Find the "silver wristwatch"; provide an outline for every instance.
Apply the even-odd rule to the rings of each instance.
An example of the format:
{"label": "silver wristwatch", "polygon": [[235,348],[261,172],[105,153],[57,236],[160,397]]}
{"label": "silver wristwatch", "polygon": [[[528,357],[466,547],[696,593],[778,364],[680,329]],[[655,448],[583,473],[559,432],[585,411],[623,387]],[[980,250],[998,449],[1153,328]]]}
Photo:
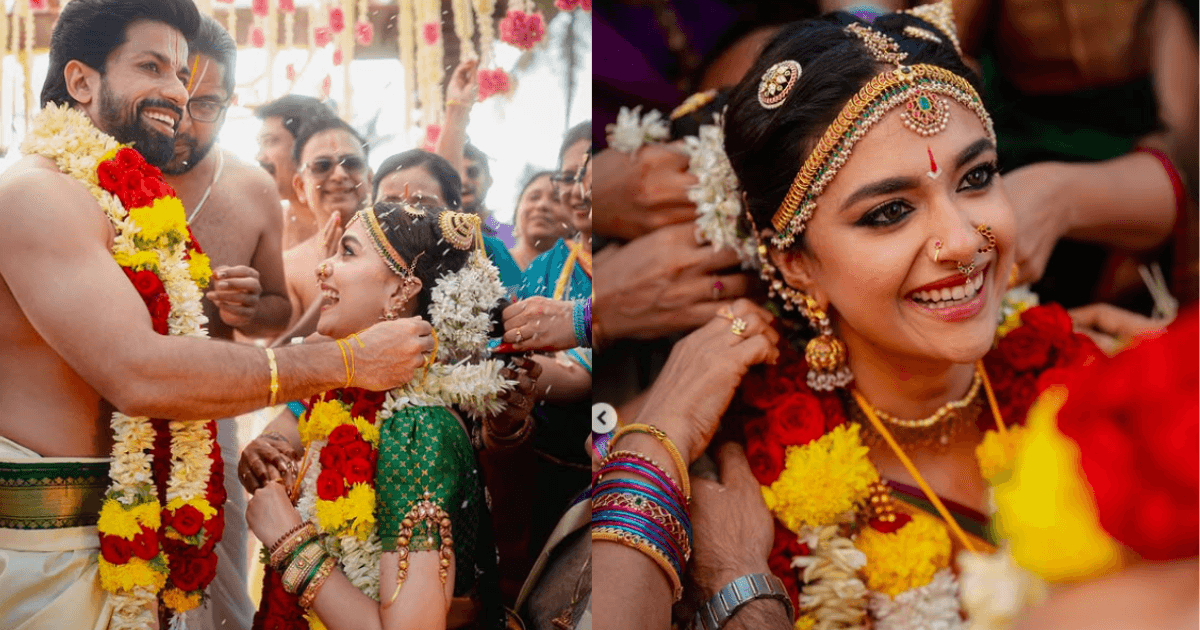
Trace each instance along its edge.
{"label": "silver wristwatch", "polygon": [[694,618],[693,628],[697,630],[719,630],[740,607],[756,599],[769,598],[780,600],[787,610],[789,623],[794,622],[794,611],[791,601],[781,580],[770,574],[758,573],[744,575],[733,580],[726,585],[709,600],[701,605]]}

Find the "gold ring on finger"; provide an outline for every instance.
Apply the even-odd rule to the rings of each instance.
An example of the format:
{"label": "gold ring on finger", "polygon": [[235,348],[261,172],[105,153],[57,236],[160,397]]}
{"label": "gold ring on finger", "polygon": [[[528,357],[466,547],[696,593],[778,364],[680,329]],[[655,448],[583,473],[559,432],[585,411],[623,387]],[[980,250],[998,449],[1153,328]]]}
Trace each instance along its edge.
{"label": "gold ring on finger", "polygon": [[741,337],[746,330],[748,325],[745,319],[739,318],[733,318],[731,326],[731,332],[735,335]]}
{"label": "gold ring on finger", "polygon": [[522,340],[522,334],[520,329],[516,329],[516,343],[520,343]]}

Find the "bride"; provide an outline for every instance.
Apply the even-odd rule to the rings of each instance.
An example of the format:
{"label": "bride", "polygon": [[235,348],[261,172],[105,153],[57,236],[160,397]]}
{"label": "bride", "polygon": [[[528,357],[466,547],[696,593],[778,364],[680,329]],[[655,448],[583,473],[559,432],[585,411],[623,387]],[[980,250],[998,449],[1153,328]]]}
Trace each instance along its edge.
{"label": "bride", "polygon": [[[695,628],[765,628],[794,627],[959,628],[969,614],[975,622],[1017,614],[988,607],[1003,598],[993,593],[971,611],[964,566],[1006,556],[996,523],[989,523],[989,488],[1011,476],[1026,414],[1038,393],[1101,355],[1090,339],[1073,333],[1067,313],[1055,305],[1036,307],[1005,300],[1015,256],[1014,214],[998,175],[995,134],[974,73],[960,60],[950,12],[936,6],[878,18],[871,26],[843,13],[783,27],[731,95],[724,119],[724,148],[745,207],[738,232],[753,242],[786,339],[777,345],[771,315],[743,300],[679,343],[635,418],[609,440],[593,492],[593,544],[597,621],[604,627],[665,628],[690,575]],[[746,448],[746,457],[722,447],[718,458],[724,484],[689,478],[687,466],[703,454],[719,422]],[[1014,569],[1005,574],[1015,606],[1038,597],[1035,578]],[[1106,571],[1116,559],[1110,556],[1092,563]]]}
{"label": "bride", "polygon": [[[482,253],[478,216],[385,202],[357,213],[346,229],[337,254],[320,264],[316,273],[326,301],[316,330],[339,343],[346,367],[346,386],[308,400],[297,427],[305,454],[290,485],[291,475],[279,475],[256,490],[247,510],[247,523],[263,544],[270,566],[255,627],[402,628],[445,628],[453,599],[471,595],[483,609],[450,615],[455,626],[474,621],[478,627],[493,627],[503,619],[495,583],[495,560],[482,484],[466,421],[499,410],[498,395],[508,387],[499,361],[485,358],[493,322],[490,316],[504,294],[497,272]],[[438,339],[433,359],[405,387],[379,394],[355,387],[354,353],[359,346],[356,333],[374,322],[418,315],[431,321]],[[460,417],[452,407],[466,411],[470,418]]]}

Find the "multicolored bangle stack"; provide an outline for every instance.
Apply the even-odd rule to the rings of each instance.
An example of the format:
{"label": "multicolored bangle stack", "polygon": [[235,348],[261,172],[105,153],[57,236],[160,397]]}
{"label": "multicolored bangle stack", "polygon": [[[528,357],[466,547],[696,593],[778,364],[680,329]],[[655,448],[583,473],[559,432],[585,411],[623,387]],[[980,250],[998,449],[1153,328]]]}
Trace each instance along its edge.
{"label": "multicolored bangle stack", "polygon": [[292,529],[276,541],[269,550],[270,564],[282,574],[283,587],[289,593],[301,596],[298,603],[304,608],[311,608],[318,592],[337,565],[336,559],[325,551],[320,542],[316,528],[311,522],[305,522]]}
{"label": "multicolored bangle stack", "polygon": [[592,300],[590,297],[586,299],[576,300],[573,303],[573,317],[574,333],[578,347],[592,347]]}
{"label": "multicolored bangle stack", "polygon": [[[682,597],[682,575],[691,554],[692,530],[688,508],[690,485],[685,467],[679,467],[682,484],[678,484],[652,459],[636,452],[615,450],[604,458],[594,478],[592,497],[592,540],[614,542],[631,547],[647,555],[663,570],[671,584],[675,601]],[[631,425],[622,429],[612,440],[613,445],[624,434],[637,431],[648,432],[663,441],[676,460],[678,451],[666,436],[646,429],[657,429],[648,425]],[[619,477],[604,479],[613,473],[626,473]]]}

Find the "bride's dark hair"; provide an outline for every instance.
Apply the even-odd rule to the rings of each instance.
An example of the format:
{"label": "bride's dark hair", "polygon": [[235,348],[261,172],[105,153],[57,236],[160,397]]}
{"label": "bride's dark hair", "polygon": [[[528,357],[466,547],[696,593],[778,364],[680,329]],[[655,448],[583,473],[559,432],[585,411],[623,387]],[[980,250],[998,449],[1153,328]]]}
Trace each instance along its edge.
{"label": "bride's dark hair", "polygon": [[[840,12],[787,25],[767,44],[759,58],[730,95],[725,124],[725,149],[745,196],[747,206],[759,230],[771,227],[771,220],[808,155],[847,102],[874,76],[893,67],[876,60],[859,39],[843,30],[846,25],[862,21],[848,13]],[[869,26],[893,38],[907,55],[906,65],[927,64],[941,67],[960,75],[981,92],[981,84],[975,73],[964,64],[946,34],[921,19],[905,14],[886,14]],[[757,101],[760,78],[773,64],[790,59],[799,63],[803,71],[785,102],[775,109],[766,109]],[[906,35],[904,27],[916,27],[938,36],[942,43]],[[805,247],[802,233],[791,247],[798,249]]]}
{"label": "bride's dark hair", "polygon": [[458,271],[466,264],[469,258],[469,250],[458,250],[444,240],[439,223],[440,210],[426,209],[422,216],[405,211],[403,203],[383,202],[374,205],[375,215],[389,243],[408,264],[423,285],[418,297],[417,315],[427,318],[432,290],[438,279],[444,275]]}

